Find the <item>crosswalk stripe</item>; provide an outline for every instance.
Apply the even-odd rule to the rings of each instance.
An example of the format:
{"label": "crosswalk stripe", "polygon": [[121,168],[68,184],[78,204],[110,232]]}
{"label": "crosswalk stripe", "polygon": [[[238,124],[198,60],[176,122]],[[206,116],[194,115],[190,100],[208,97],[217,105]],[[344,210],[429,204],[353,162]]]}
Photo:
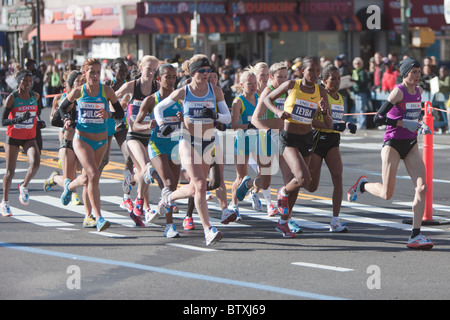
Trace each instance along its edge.
{"label": "crosswalk stripe", "polygon": [[12,218],[25,222],[30,223],[44,227],[64,228],[69,227],[73,227],[74,225],[70,223],[65,222],[55,219],[51,218],[41,215],[33,213],[32,212],[20,209],[17,207],[11,207],[12,214]]}

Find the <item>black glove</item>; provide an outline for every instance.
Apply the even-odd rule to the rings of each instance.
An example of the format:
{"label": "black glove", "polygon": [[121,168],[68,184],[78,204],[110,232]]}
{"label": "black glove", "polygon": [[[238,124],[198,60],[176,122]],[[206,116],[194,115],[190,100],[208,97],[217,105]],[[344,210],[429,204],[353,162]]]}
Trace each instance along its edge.
{"label": "black glove", "polygon": [[160,132],[161,132],[163,136],[167,136],[173,132],[174,130],[173,126],[168,124],[164,124],[160,126]]}
{"label": "black glove", "polygon": [[248,124],[248,128],[246,129],[256,129],[256,128],[251,122]]}
{"label": "black glove", "polygon": [[31,115],[30,111],[26,110],[28,111],[25,112],[20,116],[15,119],[17,119],[17,123],[21,123],[28,120],[29,118],[30,120]]}
{"label": "black glove", "polygon": [[350,133],[355,134],[357,130],[357,126],[355,124],[348,122],[347,121],[346,126],[349,129]]}
{"label": "black glove", "polygon": [[217,113],[211,109],[205,107],[201,110],[201,114],[202,118],[208,118],[216,120],[218,117],[217,118]]}
{"label": "black glove", "polygon": [[342,132],[346,129],[346,123],[344,122],[337,122],[333,124],[333,130],[339,131]]}
{"label": "black glove", "polygon": [[42,129],[46,128],[46,124],[45,121],[41,120],[38,120],[37,123],[37,127],[38,129]]}

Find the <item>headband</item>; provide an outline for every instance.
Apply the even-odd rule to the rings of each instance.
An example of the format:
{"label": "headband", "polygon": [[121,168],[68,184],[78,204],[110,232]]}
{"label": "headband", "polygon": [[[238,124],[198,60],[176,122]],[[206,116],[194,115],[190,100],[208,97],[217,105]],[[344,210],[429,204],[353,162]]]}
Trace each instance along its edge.
{"label": "headband", "polygon": [[408,74],[414,67],[418,67],[419,68],[421,67],[419,62],[413,58],[407,57],[402,62],[400,66],[400,72],[403,78],[405,78]]}
{"label": "headband", "polygon": [[67,82],[70,87],[73,88],[73,84],[76,79],[79,75],[82,75],[82,72],[78,71],[76,72],[74,72],[69,75]]}
{"label": "headband", "polygon": [[28,72],[25,72],[18,74],[16,79],[19,84],[20,84],[23,79],[27,76],[31,76],[31,77],[33,76],[32,73],[27,71]]}
{"label": "headband", "polygon": [[193,75],[194,72],[202,68],[203,67],[211,67],[209,60],[207,58],[203,58],[196,61],[189,65],[189,70],[191,75]]}

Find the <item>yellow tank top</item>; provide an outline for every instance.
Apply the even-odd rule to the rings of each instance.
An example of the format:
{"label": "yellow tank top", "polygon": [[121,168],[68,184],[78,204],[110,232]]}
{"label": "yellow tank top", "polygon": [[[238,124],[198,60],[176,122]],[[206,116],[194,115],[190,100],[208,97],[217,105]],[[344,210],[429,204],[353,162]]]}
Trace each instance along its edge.
{"label": "yellow tank top", "polygon": [[[344,100],[341,94],[337,93],[338,95],[338,99],[334,99],[331,95],[327,94],[328,98],[328,102],[330,107],[331,113],[330,113],[334,123],[343,121],[344,113]],[[328,133],[339,133],[339,131],[331,129],[315,129],[318,131]],[[321,112],[318,112],[314,119],[318,121],[323,122],[323,116]]]}
{"label": "yellow tank top", "polygon": [[300,86],[301,80],[296,80],[294,87],[286,99],[284,107],[284,111],[288,112],[292,114],[292,118],[287,119],[284,121],[288,122],[309,125],[312,121],[317,110],[319,106],[320,97],[320,93],[319,86],[315,83],[315,90],[313,94],[306,93],[301,91]]}

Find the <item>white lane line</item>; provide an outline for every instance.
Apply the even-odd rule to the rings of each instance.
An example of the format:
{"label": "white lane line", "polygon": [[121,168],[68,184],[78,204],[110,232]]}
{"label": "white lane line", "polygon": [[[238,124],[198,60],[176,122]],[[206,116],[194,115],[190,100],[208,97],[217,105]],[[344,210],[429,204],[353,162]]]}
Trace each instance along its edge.
{"label": "white lane line", "polygon": [[93,231],[89,232],[89,233],[106,237],[113,238],[127,238],[127,236],[117,234],[113,233],[106,232],[102,231],[103,232]]}
{"label": "white lane line", "polygon": [[355,270],[353,269],[345,268],[334,266],[332,266],[317,264],[302,262],[293,262],[292,265],[302,266],[304,267],[315,268],[320,269],[333,271],[340,272],[350,272]]}
{"label": "white lane line", "polygon": [[182,244],[171,243],[167,243],[166,245],[186,249],[197,251],[206,252],[212,252],[219,251],[214,249],[208,248],[206,248],[194,246]]}
{"label": "white lane line", "polygon": [[30,223],[44,227],[51,227],[60,228],[73,227],[73,224],[62,221],[37,214],[24,210],[20,209],[16,207],[11,207],[12,214],[12,218],[25,222]]}

